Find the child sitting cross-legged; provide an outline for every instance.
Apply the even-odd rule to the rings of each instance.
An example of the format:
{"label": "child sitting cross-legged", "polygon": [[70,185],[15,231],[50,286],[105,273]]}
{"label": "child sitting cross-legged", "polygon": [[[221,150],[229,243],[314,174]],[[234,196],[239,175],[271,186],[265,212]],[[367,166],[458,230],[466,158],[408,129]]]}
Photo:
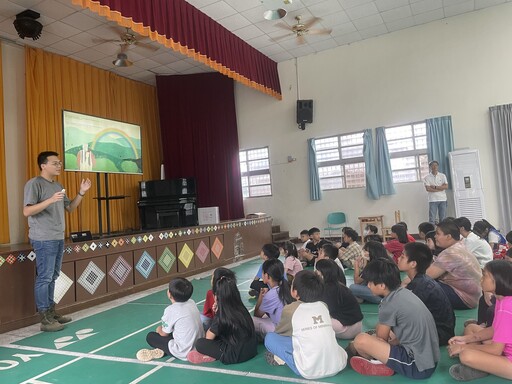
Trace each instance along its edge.
{"label": "child sitting cross-legged", "polygon": [[253,322],[251,316],[241,300],[240,293],[237,286],[235,277],[221,276],[217,282],[214,289],[216,305],[216,313],[206,334],[206,337],[198,339],[195,345],[196,350],[190,351],[187,356],[188,361],[195,364],[210,362],[215,360],[219,360],[224,364],[232,364],[246,361],[254,357],[257,352],[257,340]]}
{"label": "child sitting cross-legged", "polygon": [[172,355],[181,360],[187,360],[187,355],[192,349],[197,339],[204,336],[203,326],[200,318],[200,314],[194,301],[190,299],[193,292],[193,287],[191,283],[184,278],[179,277],[171,279],[167,295],[172,304],[166,308],[162,317],[162,321],[161,325],[157,327],[156,332],[147,333],[146,342],[155,349],[142,349],[138,351],[136,356],[139,361],[149,361],[156,358],[160,358],[166,355]]}
{"label": "child sitting cross-legged", "polygon": [[414,242],[405,244],[403,253],[398,259],[398,266],[401,272],[406,272],[408,277],[411,281],[408,283],[407,288],[420,298],[432,314],[435,322],[439,339],[439,345],[443,346],[448,344],[448,340],[454,336],[455,320],[455,315],[451,304],[440,284],[424,273],[432,262],[433,258],[432,252],[426,244]]}
{"label": "child sitting cross-legged", "polygon": [[482,290],[494,294],[496,298],[495,315],[492,325],[483,328],[475,324],[468,325],[464,331],[464,336],[457,336],[450,339],[448,350],[450,356],[459,356],[460,364],[453,365],[450,369],[450,375],[457,380],[466,381],[483,377],[492,374],[512,381],[512,264],[504,260],[493,260],[485,265],[481,282]]}
{"label": "child sitting cross-legged", "polygon": [[350,363],[353,369],[360,374],[376,376],[392,376],[395,372],[412,379],[422,379],[429,378],[435,370],[440,356],[437,332],[434,320],[431,313],[419,298],[406,288],[401,287],[400,273],[396,264],[390,260],[379,259],[371,262],[365,267],[364,277],[373,293],[384,297],[379,307],[378,322],[375,336],[364,333],[358,335],[348,349],[351,354],[361,355],[350,358]]}
{"label": "child sitting cross-legged", "polygon": [[[262,268],[263,262],[257,271],[256,275],[251,283],[249,292],[249,296],[254,297],[258,297],[262,288],[267,288],[267,285],[263,282],[262,277]],[[274,244],[264,244],[260,253],[260,258],[264,261],[271,259],[279,259],[280,255],[279,247]]]}
{"label": "child sitting cross-legged", "polygon": [[288,365],[293,372],[307,379],[315,379],[333,376],[345,368],[347,360],[347,354],[337,343],[328,308],[322,301],[324,285],[320,277],[310,270],[304,270],[297,273],[292,284],[291,294],[297,301],[285,306],[282,313],[281,320],[276,328],[275,332],[268,333],[265,338],[265,346],[268,350],[265,354],[267,362],[272,365]]}
{"label": "child sitting cross-legged", "polygon": [[286,241],[283,246],[285,257],[284,267],[288,282],[291,284],[296,273],[303,270],[303,266],[299,258],[297,249],[295,245],[290,241]]}
{"label": "child sitting cross-legged", "polygon": [[282,263],[276,259],[269,259],[264,262],[262,267],[263,273],[263,281],[270,288],[262,288],[255,307],[253,319],[257,335],[263,339],[266,334],[275,330],[275,327],[280,321],[283,308],[286,304],[290,304],[294,300],[291,295],[288,283],[284,278],[284,268]]}

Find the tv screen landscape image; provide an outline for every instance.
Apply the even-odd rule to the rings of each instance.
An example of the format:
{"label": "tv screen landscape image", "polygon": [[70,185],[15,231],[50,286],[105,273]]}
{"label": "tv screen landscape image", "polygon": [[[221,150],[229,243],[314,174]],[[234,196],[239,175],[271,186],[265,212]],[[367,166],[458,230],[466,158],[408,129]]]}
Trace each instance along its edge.
{"label": "tv screen landscape image", "polygon": [[140,126],[99,117],[63,110],[63,119],[64,169],[68,171],[82,171],[110,173],[142,174],[142,158]]}

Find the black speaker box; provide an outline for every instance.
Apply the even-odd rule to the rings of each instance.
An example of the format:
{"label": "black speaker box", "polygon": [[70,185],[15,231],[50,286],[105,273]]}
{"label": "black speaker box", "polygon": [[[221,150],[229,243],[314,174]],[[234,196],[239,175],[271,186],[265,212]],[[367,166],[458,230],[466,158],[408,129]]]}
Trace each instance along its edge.
{"label": "black speaker box", "polygon": [[93,239],[90,231],[83,231],[79,232],[71,232],[70,235],[72,242],[78,242],[89,241]]}
{"label": "black speaker box", "polygon": [[297,124],[306,123],[312,123],[313,121],[313,100],[297,100]]}

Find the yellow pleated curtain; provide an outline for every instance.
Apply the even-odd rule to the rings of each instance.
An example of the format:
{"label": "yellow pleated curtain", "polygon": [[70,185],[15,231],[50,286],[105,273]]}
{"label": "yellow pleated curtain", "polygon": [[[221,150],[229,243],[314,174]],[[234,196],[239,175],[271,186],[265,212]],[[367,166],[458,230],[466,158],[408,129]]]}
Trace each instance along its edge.
{"label": "yellow pleated curtain", "polygon": [[[64,57],[32,48],[26,48],[26,83],[28,155],[28,177],[38,176],[37,156],[41,151],[50,150],[58,152],[63,160],[63,146],[62,113],[63,109],[140,125],[142,144],[143,175],[109,174],[109,195],[127,195],[126,199],[110,201],[110,223],[112,232],[124,231],[139,228],[139,221],[137,205],[139,180],[159,179],[162,155],[156,91],[155,87],[127,79],[107,71]],[[66,237],[71,232],[86,230],[98,233],[99,228],[97,204],[97,174],[90,172],[74,172],[66,171],[57,179],[65,186],[68,196],[72,199],[77,195],[82,178],[90,178],[93,185],[77,210],[67,216]],[[101,196],[105,196],[104,174],[100,174]],[[103,233],[106,229],[105,204],[102,202]]]}
{"label": "yellow pleated curtain", "polygon": [[0,42],[0,207],[6,207],[0,211],[0,244],[9,243],[10,239],[7,203],[7,195],[6,172],[5,145],[4,130],[4,107],[3,109],[4,102],[3,98],[2,53],[2,48]]}

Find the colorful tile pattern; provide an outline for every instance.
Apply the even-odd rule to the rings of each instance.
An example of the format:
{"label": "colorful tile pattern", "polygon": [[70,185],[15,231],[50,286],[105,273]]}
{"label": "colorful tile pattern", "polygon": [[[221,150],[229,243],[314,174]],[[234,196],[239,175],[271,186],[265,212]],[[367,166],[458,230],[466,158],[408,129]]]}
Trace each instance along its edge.
{"label": "colorful tile pattern", "polygon": [[220,242],[219,237],[216,237],[211,249],[213,254],[215,255],[217,259],[220,259],[223,249],[223,245],[221,241]]}
{"label": "colorful tile pattern", "polygon": [[205,241],[201,241],[195,252],[200,261],[204,264],[209,254],[209,250],[208,246],[203,242]]}
{"label": "colorful tile pattern", "polygon": [[155,261],[150,255],[147,251],[144,251],[142,255],[136,265],[135,269],[146,279],[148,278],[152,271],[155,265]]}
{"label": "colorful tile pattern", "polygon": [[109,272],[109,274],[116,283],[120,286],[122,286],[130,274],[132,268],[126,260],[121,256],[119,256],[113,265]]}
{"label": "colorful tile pattern", "polygon": [[71,287],[73,284],[73,280],[68,277],[65,273],[61,271],[59,276],[55,282],[54,298],[54,302],[58,304]]}
{"label": "colorful tile pattern", "polygon": [[105,273],[93,262],[91,260],[77,281],[82,287],[88,291],[91,295],[94,294],[100,284],[105,277]]}
{"label": "colorful tile pattern", "polygon": [[193,258],[194,254],[193,252],[187,244],[185,244],[182,249],[178,257],[185,267],[188,268]]}
{"label": "colorful tile pattern", "polygon": [[160,257],[158,261],[159,264],[166,273],[170,273],[169,272],[176,260],[176,258],[174,254],[170,251],[168,247],[165,247],[165,248]]}

